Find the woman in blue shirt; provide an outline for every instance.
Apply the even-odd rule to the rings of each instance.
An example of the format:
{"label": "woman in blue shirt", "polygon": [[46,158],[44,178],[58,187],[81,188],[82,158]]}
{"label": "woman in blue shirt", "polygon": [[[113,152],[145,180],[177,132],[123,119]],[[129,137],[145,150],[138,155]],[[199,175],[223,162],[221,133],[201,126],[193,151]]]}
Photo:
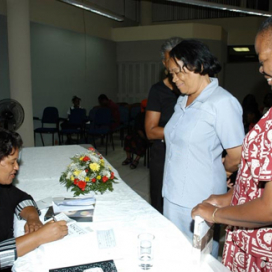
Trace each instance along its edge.
{"label": "woman in blue shirt", "polygon": [[[210,76],[218,73],[222,69],[215,56],[213,56],[206,45],[196,40],[184,40],[170,52],[169,70],[173,77],[173,81],[183,96],[178,99],[173,116],[165,127],[166,155],[163,190],[164,204],[164,215],[175,224],[185,234],[191,239],[193,238],[191,212],[194,206],[212,194],[223,194],[227,191],[226,179],[228,175],[237,170],[241,155],[241,147],[244,136],[244,132],[242,120],[242,109],[236,98],[218,85],[218,80]],[[227,154],[222,164],[222,152],[224,148]],[[217,255],[218,248],[214,247],[213,256]]]}

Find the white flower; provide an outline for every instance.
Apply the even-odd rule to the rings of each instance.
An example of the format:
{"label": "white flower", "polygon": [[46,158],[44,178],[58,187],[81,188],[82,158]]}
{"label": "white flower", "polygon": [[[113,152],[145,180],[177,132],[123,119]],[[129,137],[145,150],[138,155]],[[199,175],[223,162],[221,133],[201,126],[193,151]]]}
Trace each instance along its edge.
{"label": "white flower", "polygon": [[105,177],[110,178],[111,175],[109,171],[105,169],[102,171],[101,170],[101,175],[103,176],[107,176]]}
{"label": "white flower", "polygon": [[100,159],[96,156],[92,154],[89,154],[89,156],[92,162],[95,163],[99,163],[100,161]]}
{"label": "white flower", "polygon": [[69,170],[72,171],[77,169],[78,168],[76,163],[71,163],[69,166]]}
{"label": "white flower", "polygon": [[78,176],[79,180],[84,180],[86,176],[86,173],[83,169],[83,172],[82,170]]}
{"label": "white flower", "polygon": [[70,179],[70,178],[72,174],[73,173],[69,171],[67,174],[66,179]]}

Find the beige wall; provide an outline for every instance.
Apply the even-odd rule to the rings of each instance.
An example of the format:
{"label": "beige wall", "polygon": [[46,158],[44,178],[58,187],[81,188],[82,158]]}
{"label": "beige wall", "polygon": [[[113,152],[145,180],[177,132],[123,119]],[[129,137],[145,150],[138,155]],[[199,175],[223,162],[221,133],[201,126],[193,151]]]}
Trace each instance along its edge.
{"label": "beige wall", "polygon": [[[199,24],[205,24],[221,26],[228,34],[228,39],[227,41],[228,45],[245,45],[254,44],[255,35],[261,23],[267,17],[238,17],[234,18],[226,18],[212,19],[208,19],[194,20],[193,22]],[[191,22],[193,21],[182,21],[182,24]]]}
{"label": "beige wall", "polygon": [[[70,30],[81,33],[84,33],[84,17],[86,24],[86,31],[88,35],[109,39],[117,39],[117,35],[114,29],[112,34],[112,28],[117,28],[131,26],[136,24],[128,20],[123,23],[117,22],[94,14],[89,12],[84,12],[77,8],[59,2],[55,0],[30,0],[30,16],[32,21]],[[228,45],[242,45],[253,44],[254,42],[255,35],[260,24],[264,19],[264,17],[239,17],[235,18],[205,19],[200,20],[175,22],[172,23],[174,26],[171,32],[177,32],[176,29],[180,27],[180,32],[183,32],[179,36],[187,37],[188,34],[205,35],[209,36],[214,33],[204,31],[200,33],[195,33],[193,29],[190,30],[186,25],[185,27],[188,32],[184,32],[184,24],[187,25],[188,23],[192,26],[202,25],[210,24],[208,25],[220,26],[225,30],[228,35],[227,42]],[[164,24],[154,24],[148,28],[137,27],[137,32],[132,28],[125,29],[124,32],[118,32],[123,34],[122,40],[127,41],[132,40],[132,34],[128,33],[132,30],[137,35],[134,40],[142,39],[150,40],[154,40],[154,35],[161,35],[160,33],[166,26],[167,30],[170,23]],[[6,0],[0,0],[0,14],[6,14]],[[205,39],[211,39],[208,37],[199,37]],[[161,37],[157,39],[165,39]],[[196,28],[201,31],[201,28]]]}
{"label": "beige wall", "polygon": [[[111,39],[111,29],[114,27],[128,26],[135,25],[135,23],[127,19],[123,22],[118,22],[83,10],[64,3],[59,2],[55,0],[30,0],[30,17],[31,21],[52,26],[59,28],[70,30],[80,33],[85,33],[85,26],[86,28],[86,32],[88,35],[102,38],[107,39]],[[6,0],[0,0],[0,14],[6,15]]]}
{"label": "beige wall", "polygon": [[185,24],[174,24],[146,26],[142,26],[122,28],[116,28],[112,29],[112,40],[118,42],[126,41],[155,40],[163,40],[168,38],[172,36],[179,36],[185,38],[194,38],[212,40],[218,40],[223,41],[227,39],[227,36],[224,30],[219,26],[203,24],[187,23]]}

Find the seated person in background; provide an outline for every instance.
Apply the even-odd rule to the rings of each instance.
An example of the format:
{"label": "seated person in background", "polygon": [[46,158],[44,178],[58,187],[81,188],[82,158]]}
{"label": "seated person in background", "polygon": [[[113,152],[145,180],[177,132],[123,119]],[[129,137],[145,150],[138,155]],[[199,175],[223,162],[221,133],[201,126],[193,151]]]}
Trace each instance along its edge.
{"label": "seated person in background", "polygon": [[[73,105],[71,106],[67,112],[68,118],[61,123],[61,127],[63,130],[68,129],[79,129],[79,124],[75,124],[70,121],[72,120],[69,120],[69,117],[74,109],[82,109],[81,105],[80,107],[81,98],[74,96],[72,99],[72,101]],[[66,144],[71,144],[73,143],[72,139],[71,134],[67,134],[67,140]]]}
{"label": "seated person in background", "polygon": [[[19,151],[22,145],[21,137],[17,133],[8,131],[0,128],[0,270],[12,266],[17,257],[22,256],[38,247],[42,244],[60,239],[67,235],[67,226],[65,221],[56,222],[52,221],[44,225],[42,223],[39,219],[39,211],[34,201],[31,196],[20,190],[12,185],[12,182],[19,168],[18,161],[17,163]],[[20,219],[27,220],[24,228],[25,232],[25,235],[14,239],[13,232],[13,225],[14,213]]]}
{"label": "seated person in background", "polygon": [[71,106],[67,112],[68,118],[69,120],[69,115],[71,114],[71,110],[78,108],[81,108],[80,104],[81,102],[81,98],[80,98],[76,96],[75,95],[72,99],[72,101],[73,105]]}
{"label": "seated person in background", "polygon": [[116,104],[111,100],[104,94],[100,94],[98,98],[98,103],[99,101],[100,106],[109,108],[111,111],[112,118],[112,122],[111,129],[113,129],[117,128],[120,124],[120,114],[118,105]]}
{"label": "seated person in background", "polygon": [[[145,110],[147,103],[147,99],[146,99],[141,102],[141,112],[136,116],[134,126],[132,133],[126,136],[125,138],[124,147],[125,152],[126,150],[127,157],[122,163],[122,165],[126,165],[130,164],[130,169],[135,169],[138,165],[140,158],[145,154],[146,150],[147,140],[145,130]],[[132,163],[132,154],[136,154],[137,155],[134,161]]]}

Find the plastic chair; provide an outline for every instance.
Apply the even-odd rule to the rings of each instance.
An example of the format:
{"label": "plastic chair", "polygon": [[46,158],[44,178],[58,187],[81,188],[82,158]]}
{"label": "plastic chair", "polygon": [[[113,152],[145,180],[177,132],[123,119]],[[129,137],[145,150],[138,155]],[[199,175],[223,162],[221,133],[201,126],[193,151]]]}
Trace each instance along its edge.
{"label": "plastic chair", "polygon": [[120,125],[116,128],[115,128],[113,132],[121,131],[120,132],[121,147],[122,145],[123,147],[124,140],[125,130],[129,128],[129,108],[125,106],[121,106],[119,107],[120,117]]}
{"label": "plastic chair", "polygon": [[[52,145],[54,145],[54,134],[57,133],[59,141],[60,141],[59,130],[59,116],[58,109],[55,107],[46,107],[43,112],[43,115],[41,120],[38,118],[34,117],[35,120],[40,120],[42,125],[40,128],[36,128],[34,131],[34,139],[36,143],[36,133],[38,133],[40,134],[43,146],[44,146],[43,134],[52,134]],[[53,127],[49,127],[43,126],[47,124],[54,125]]]}
{"label": "plastic chair", "polygon": [[86,110],[81,108],[75,108],[77,109],[73,109],[70,111],[69,120],[64,122],[62,125],[62,129],[60,132],[62,144],[63,142],[63,135],[72,136],[70,135],[76,134],[77,138],[77,144],[79,141],[79,137],[82,138],[84,134],[85,128],[85,124],[87,119],[86,116]]}
{"label": "plastic chair", "polygon": [[130,106],[130,113],[129,124],[129,128],[132,128],[134,124],[136,116],[140,113],[141,109],[140,103],[135,103],[131,105]]}
{"label": "plastic chair", "polygon": [[112,132],[110,128],[112,119],[111,118],[111,113],[110,109],[103,107],[98,107],[100,108],[95,108],[95,110],[93,122],[88,129],[86,129],[87,138],[89,138],[89,136],[92,136],[93,143],[95,148],[96,148],[95,139],[95,137],[100,137],[102,141],[105,137],[106,141],[106,154],[107,156],[108,140],[109,136],[110,136],[112,143],[112,147],[114,151],[114,144],[112,136]]}

